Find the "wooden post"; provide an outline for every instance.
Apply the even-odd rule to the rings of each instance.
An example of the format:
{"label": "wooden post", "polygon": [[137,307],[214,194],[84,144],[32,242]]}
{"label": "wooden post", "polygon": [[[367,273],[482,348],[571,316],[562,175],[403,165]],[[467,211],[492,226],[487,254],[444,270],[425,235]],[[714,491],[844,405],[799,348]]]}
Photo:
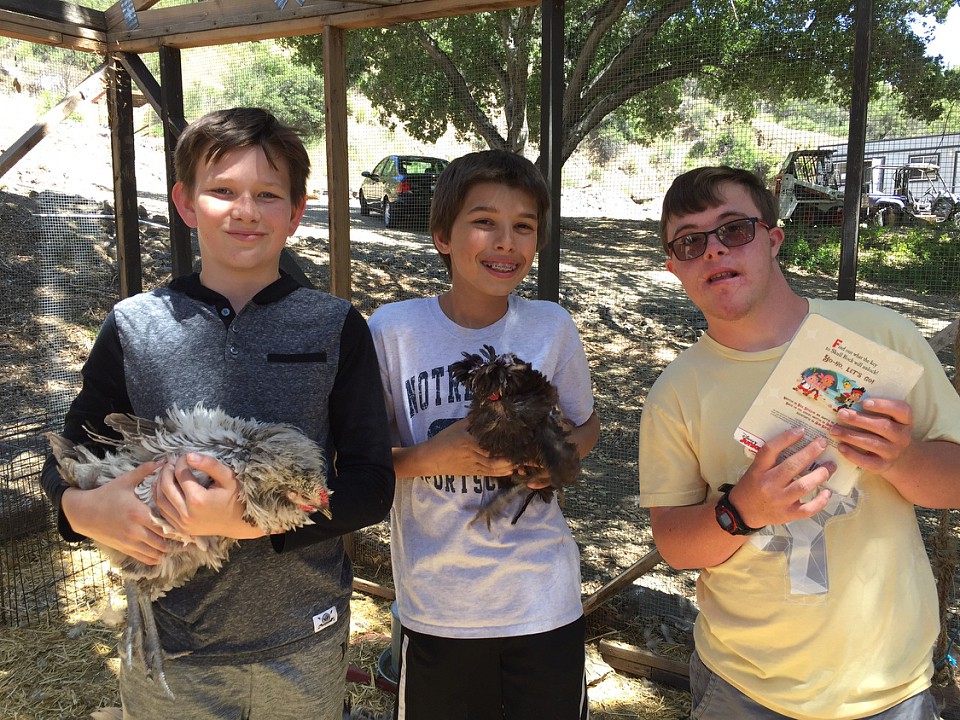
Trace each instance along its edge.
{"label": "wooden post", "polygon": [[538,253],[537,279],[538,283],[538,299],[557,302],[559,298],[560,274],[560,229],[561,209],[560,205],[562,162],[562,111],[565,85],[564,72],[564,30],[565,0],[543,0],[542,5],[541,104],[540,153],[539,163],[550,190],[551,203],[547,222],[548,242]]}
{"label": "wooden post", "polygon": [[874,16],[873,0],[855,0],[855,43],[853,51],[853,81],[847,151],[844,196],[841,252],[838,283],[838,300],[855,300],[859,232],[860,206],[863,190],[864,157],[870,84],[869,74],[870,54]]}
{"label": "wooden post", "polygon": [[327,165],[330,268],[330,293],[350,301],[351,293],[349,190],[349,166],[347,146],[347,115],[344,29],[327,25],[324,29],[324,90],[325,100]]}
{"label": "wooden post", "polygon": [[166,165],[166,180],[168,195],[168,207],[172,277],[177,277],[193,272],[193,255],[190,229],[179,215],[172,198],[172,189],[176,180],[174,166],[174,150],[180,134],[185,127],[184,107],[180,50],[164,46],[159,51],[161,83],[160,95],[161,99],[161,119],[163,128]]}
{"label": "wooden post", "polygon": [[107,93],[111,140],[116,223],[117,249],[121,300],[142,291],[142,278],[140,250],[138,203],[136,180],[132,91],[130,77],[117,58],[111,55],[111,70],[108,74]]}
{"label": "wooden post", "polygon": [[685,663],[651,653],[641,648],[624,643],[602,639],[599,644],[599,651],[604,661],[615,669],[640,677],[683,690],[689,690],[689,665]]}

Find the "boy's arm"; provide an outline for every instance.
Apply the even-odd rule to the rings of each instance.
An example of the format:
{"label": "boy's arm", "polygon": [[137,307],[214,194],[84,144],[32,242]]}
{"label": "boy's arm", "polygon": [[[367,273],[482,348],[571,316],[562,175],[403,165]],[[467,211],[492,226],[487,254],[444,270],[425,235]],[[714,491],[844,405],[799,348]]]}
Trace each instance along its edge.
{"label": "boy's arm", "polygon": [[[510,475],[515,469],[513,463],[508,459],[492,457],[479,447],[474,437],[467,431],[467,419],[460,419],[426,441],[410,447],[393,447],[394,468],[398,478],[440,475],[484,475],[494,477]],[[576,445],[581,458],[591,451],[599,438],[600,426],[598,417],[595,412],[584,423],[572,429],[567,439]],[[544,487],[549,483],[534,481],[533,485]]]}
{"label": "boy's arm", "polygon": [[581,459],[587,455],[595,446],[598,440],[601,428],[599,418],[595,410],[586,421],[580,425],[572,429],[567,439],[576,445]]}
{"label": "boy's arm", "polygon": [[145,464],[97,488],[85,490],[70,487],[62,494],[60,503],[61,513],[69,522],[76,536],[89,538],[125,554],[148,565],[158,564],[167,547],[164,533],[154,520],[149,507],[138,498],[134,490],[146,477],[158,469],[162,463],[153,462]]}
{"label": "boy's arm", "polygon": [[[752,464],[730,492],[729,499],[747,525],[754,528],[781,524],[814,515],[825,507],[830,497],[829,491],[819,488],[829,477],[832,468],[825,464],[808,473],[803,473],[825,449],[825,441],[811,442],[778,464],[777,459],[781,452],[802,438],[802,433],[790,430],[769,440],[757,454]],[[651,507],[651,526],[657,547],[666,562],[676,569],[694,569],[712,567],[725,562],[750,538],[745,535],[734,536],[724,531],[716,521],[715,496],[698,505]],[[812,494],[812,499],[803,501]]]}
{"label": "boy's arm", "polygon": [[340,360],[336,379],[329,400],[330,427],[335,456],[335,474],[330,479],[332,519],[328,519],[318,513],[314,514],[315,525],[306,526],[291,533],[271,536],[275,550],[283,551],[341,535],[381,521],[387,516],[393,501],[395,482],[388,429],[377,358],[371,336],[365,321],[355,308],[350,308],[342,330]]}
{"label": "boy's arm", "polygon": [[489,453],[480,448],[476,440],[467,430],[468,422],[465,418],[455,422],[424,442],[408,447],[396,447],[392,448],[394,470],[398,478],[408,478],[438,475],[486,475],[494,477],[510,475],[514,469],[514,464],[507,459],[490,457]]}

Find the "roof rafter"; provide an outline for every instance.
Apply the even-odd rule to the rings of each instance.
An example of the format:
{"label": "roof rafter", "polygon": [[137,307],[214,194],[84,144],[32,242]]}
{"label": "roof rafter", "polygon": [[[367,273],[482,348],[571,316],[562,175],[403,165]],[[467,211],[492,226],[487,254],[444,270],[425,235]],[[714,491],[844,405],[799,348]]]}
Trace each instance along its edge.
{"label": "roof rafter", "polygon": [[[156,51],[162,46],[184,48],[223,44],[318,33],[327,26],[351,29],[504,9],[534,4],[540,0],[304,0],[304,4],[289,3],[281,10],[275,0],[205,0],[173,7],[158,7],[160,0],[126,0],[116,3],[102,13],[58,0],[0,0],[0,34],[40,43],[102,54],[109,52],[139,53]],[[136,13],[137,27],[127,26],[131,8]]]}

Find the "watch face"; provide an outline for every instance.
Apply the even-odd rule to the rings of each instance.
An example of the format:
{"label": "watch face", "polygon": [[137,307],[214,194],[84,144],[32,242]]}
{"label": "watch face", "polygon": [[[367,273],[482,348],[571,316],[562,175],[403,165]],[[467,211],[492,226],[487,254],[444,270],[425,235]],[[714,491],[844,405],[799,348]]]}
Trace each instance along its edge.
{"label": "watch face", "polygon": [[717,514],[717,519],[722,529],[728,532],[731,532],[736,529],[736,523],[726,508],[719,508]]}

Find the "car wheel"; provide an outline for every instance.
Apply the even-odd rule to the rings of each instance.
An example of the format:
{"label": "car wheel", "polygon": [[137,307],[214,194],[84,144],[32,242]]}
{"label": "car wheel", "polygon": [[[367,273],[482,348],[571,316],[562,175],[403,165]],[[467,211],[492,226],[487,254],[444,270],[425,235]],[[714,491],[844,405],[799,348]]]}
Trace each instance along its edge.
{"label": "car wheel", "polygon": [[396,211],[393,209],[393,205],[389,200],[389,198],[385,196],[383,199],[383,214],[384,226],[387,228],[392,228],[396,227],[397,223]]}
{"label": "car wheel", "polygon": [[371,211],[368,203],[362,191],[360,191],[358,196],[360,208],[360,214],[363,216],[369,216]]}

